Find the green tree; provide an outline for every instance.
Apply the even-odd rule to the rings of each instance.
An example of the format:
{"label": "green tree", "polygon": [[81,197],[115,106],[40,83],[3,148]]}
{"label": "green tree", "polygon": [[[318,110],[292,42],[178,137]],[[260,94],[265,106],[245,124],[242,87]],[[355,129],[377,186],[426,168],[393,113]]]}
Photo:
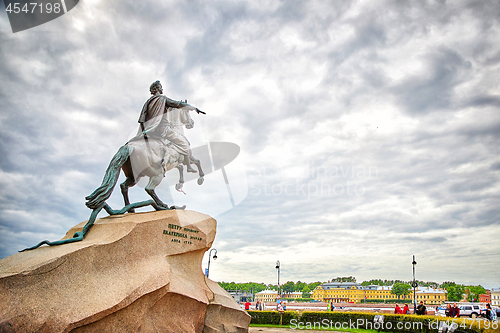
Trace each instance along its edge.
{"label": "green tree", "polygon": [[307,284],[303,282],[299,281],[295,284],[295,286],[294,291],[298,292],[302,291],[305,286],[307,286]]}
{"label": "green tree", "polygon": [[320,282],[316,282],[308,284],[308,287],[311,291],[315,289],[318,285],[322,285],[324,283]]}
{"label": "green tree", "polygon": [[391,291],[391,293],[397,295],[399,300],[401,295],[408,295],[412,292],[410,290],[411,286],[409,284],[405,283],[395,283],[392,288]]}
{"label": "green tree", "polygon": [[331,282],[356,282],[356,278],[352,276],[348,276],[350,277],[338,277],[334,279],[331,280]]}
{"label": "green tree", "polygon": [[278,291],[276,290],[278,290],[278,286],[276,285],[269,284],[268,286],[267,284],[267,289],[272,290]]}
{"label": "green tree", "polygon": [[363,281],[361,284],[364,286],[372,285],[387,286],[393,285],[396,282],[393,280],[385,280],[377,279],[373,279],[368,281]]}
{"label": "green tree", "polygon": [[462,300],[464,292],[465,292],[465,287],[462,285],[458,285],[454,282],[444,282],[440,285],[440,289],[441,287],[447,291],[447,297],[448,301],[457,302],[461,300]]}
{"label": "green tree", "polygon": [[[364,281],[361,283],[363,286],[374,285],[385,286],[389,286],[393,285],[397,283],[406,283],[411,285],[411,281],[394,280],[390,280],[384,279],[386,280],[378,279],[371,279],[373,280]],[[419,286],[422,287],[429,287],[436,288],[438,287],[438,283],[434,282],[430,282],[420,281],[417,280]]]}
{"label": "green tree", "polygon": [[247,284],[245,284],[245,290],[253,290],[254,294],[255,293],[265,290],[267,287],[266,285],[262,283],[257,283],[251,282]]}
{"label": "green tree", "polygon": [[223,282],[219,282],[219,284],[223,289],[228,290],[235,290],[237,285],[236,284],[235,282],[229,282],[231,283]]}
{"label": "green tree", "polygon": [[311,291],[307,285],[305,285],[302,290],[302,297],[305,298],[309,298],[311,295]]}
{"label": "green tree", "polygon": [[438,288],[439,284],[435,282],[429,281],[419,281],[417,280],[419,286],[422,287]]}
{"label": "green tree", "polygon": [[267,285],[266,285],[262,283],[256,283],[252,282],[248,283],[241,283],[229,282],[231,283],[223,282],[219,282],[219,284],[223,289],[228,290],[241,290],[252,291],[252,289],[254,293],[267,289]]}
{"label": "green tree", "polygon": [[479,302],[479,295],[481,294],[485,294],[486,292],[485,288],[480,285],[476,286],[466,286],[465,288],[465,292],[467,295],[467,301],[472,302]]}
{"label": "green tree", "polygon": [[295,287],[295,283],[291,281],[289,281],[280,287],[283,293],[288,293],[293,292]]}

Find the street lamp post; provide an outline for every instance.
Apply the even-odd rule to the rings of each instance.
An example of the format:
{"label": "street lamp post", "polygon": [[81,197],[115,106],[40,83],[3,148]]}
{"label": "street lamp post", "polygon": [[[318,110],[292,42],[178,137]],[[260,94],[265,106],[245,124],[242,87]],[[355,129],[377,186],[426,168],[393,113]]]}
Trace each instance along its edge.
{"label": "street lamp post", "polygon": [[416,289],[418,285],[415,279],[415,266],[417,263],[415,260],[415,255],[413,255],[413,259],[412,263],[413,269],[413,280],[412,284],[413,290],[414,308],[414,315],[416,312]]}
{"label": "street lamp post", "polygon": [[213,258],[215,261],[217,258],[217,250],[214,248],[212,248],[209,252],[209,258],[207,272],[207,278],[209,277],[210,261],[210,260],[212,256],[212,251],[215,251],[215,255],[214,253]]}
{"label": "street lamp post", "polygon": [[280,284],[279,280],[280,274],[280,264],[279,259],[276,263],[276,267],[275,268],[277,269],[278,275],[278,298],[280,298]]}

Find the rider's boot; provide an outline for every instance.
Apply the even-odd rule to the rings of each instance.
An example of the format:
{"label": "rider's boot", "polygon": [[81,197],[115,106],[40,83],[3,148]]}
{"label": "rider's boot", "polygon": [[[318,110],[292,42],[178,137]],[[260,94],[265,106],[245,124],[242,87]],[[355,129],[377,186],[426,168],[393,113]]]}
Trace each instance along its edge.
{"label": "rider's boot", "polygon": [[198,172],[197,171],[191,167],[189,155],[188,157],[187,154],[184,158],[184,162],[187,168],[187,172],[194,173]]}

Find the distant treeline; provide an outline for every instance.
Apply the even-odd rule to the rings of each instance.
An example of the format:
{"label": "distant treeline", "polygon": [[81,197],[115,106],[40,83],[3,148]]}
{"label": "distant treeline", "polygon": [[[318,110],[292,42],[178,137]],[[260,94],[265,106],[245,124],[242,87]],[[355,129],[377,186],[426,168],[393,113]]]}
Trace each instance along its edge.
{"label": "distant treeline", "polygon": [[[253,291],[254,293],[259,292],[265,290],[273,290],[278,291],[278,285],[259,283],[249,282],[251,283],[219,282],[219,284],[223,289],[228,290],[240,290]],[[299,281],[295,282],[289,281],[284,284],[280,286],[282,293],[295,292],[301,292],[306,295],[303,296],[308,298],[308,294],[323,282],[319,282],[307,283]]]}
{"label": "distant treeline", "polygon": [[[391,280],[383,279],[385,280],[377,279],[373,279],[368,281],[363,281],[361,284],[364,286],[372,285],[387,286],[391,286],[397,283],[399,283],[412,284],[412,280],[408,281],[398,280]],[[425,287],[438,288],[440,285],[436,282],[426,281],[422,281],[416,280],[416,281],[420,287]]]}
{"label": "distant treeline", "polygon": [[[479,285],[478,286],[457,284],[454,282],[444,282],[440,284],[436,282],[428,281],[417,281],[419,287],[443,288],[447,291],[447,297],[449,301],[460,301],[464,297],[471,302],[479,300],[479,295],[486,293],[486,289]],[[356,282],[356,278],[352,276],[347,277],[337,277],[331,280],[323,282],[319,282],[307,283],[299,281],[297,282],[289,281],[281,286],[281,293],[298,292],[302,292],[304,297],[310,297],[312,291],[319,285],[329,282]],[[219,282],[219,285],[226,290],[239,290],[252,291],[255,293],[265,290],[273,290],[278,291],[278,285],[249,282],[251,283]],[[411,285],[412,281],[372,279],[368,281],[363,281],[361,285],[366,286],[370,285],[389,286],[401,286],[401,284],[406,284]]]}

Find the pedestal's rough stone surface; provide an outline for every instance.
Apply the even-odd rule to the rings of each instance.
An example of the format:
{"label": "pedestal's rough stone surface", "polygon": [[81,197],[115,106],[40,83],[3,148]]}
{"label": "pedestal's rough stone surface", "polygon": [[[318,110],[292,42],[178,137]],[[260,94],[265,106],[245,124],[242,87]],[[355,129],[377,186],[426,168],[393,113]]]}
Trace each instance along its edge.
{"label": "pedestal's rough stone surface", "polygon": [[[0,261],[0,332],[247,332],[250,318],[218,284],[205,278],[201,269],[201,262],[205,251],[209,249],[215,237],[216,222],[212,217],[191,211],[161,211],[148,213],[129,214],[104,218],[97,221],[83,241],[54,247],[43,247],[11,256]],[[65,238],[69,238],[83,227],[84,222],[69,230]]]}
{"label": "pedestal's rough stone surface", "polygon": [[214,293],[214,297],[211,301],[206,312],[204,333],[225,332],[248,332],[248,326],[250,322],[250,318],[248,314],[242,310],[233,298],[223,289],[216,282],[206,279],[207,285]]}

